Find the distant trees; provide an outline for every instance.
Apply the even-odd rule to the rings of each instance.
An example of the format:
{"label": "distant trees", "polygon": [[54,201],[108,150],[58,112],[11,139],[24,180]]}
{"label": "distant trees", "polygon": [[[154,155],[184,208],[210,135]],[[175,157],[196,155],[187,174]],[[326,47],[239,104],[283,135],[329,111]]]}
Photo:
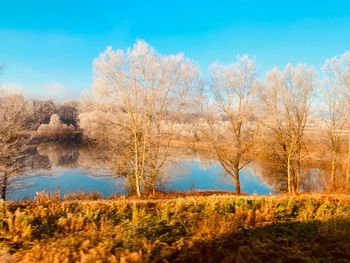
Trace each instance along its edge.
{"label": "distant trees", "polygon": [[79,103],[74,101],[68,101],[70,102],[65,102],[57,105],[56,107],[57,111],[56,114],[59,116],[62,123],[67,125],[70,126],[78,127],[78,117],[79,111],[78,113]]}
{"label": "distant trees", "polygon": [[32,115],[29,121],[28,126],[29,130],[31,128],[36,129],[42,124],[48,123],[50,121],[50,117],[57,112],[56,105],[54,101],[52,100],[45,100],[47,101],[39,100],[33,100],[32,103]]}
{"label": "distant trees", "polygon": [[53,114],[57,114],[60,118],[63,123],[68,125],[72,125],[77,128],[78,124],[78,111],[79,103],[73,101],[71,102],[57,103],[52,100],[33,100],[31,103],[31,110],[32,114],[28,118],[26,122],[26,129],[32,129],[36,130],[40,125],[49,123],[50,119]]}
{"label": "distant trees", "polygon": [[[174,135],[174,125],[179,119],[193,97],[191,91],[199,85],[199,69],[181,54],[177,55],[163,56],[158,54],[148,45],[142,41],[138,41],[132,48],[126,51],[121,50],[113,51],[110,47],[94,61],[94,95],[98,103],[93,103],[86,107],[91,109],[80,114],[81,124],[88,124],[82,128],[89,131],[89,124],[84,119],[94,120],[98,123],[90,124],[99,130],[87,132],[94,135],[96,140],[104,143],[111,148],[113,152],[122,151],[124,156],[124,168],[126,167],[130,182],[135,193],[140,196],[144,193],[154,193],[158,182],[168,160],[170,143]],[[100,118],[93,118],[97,114]]]}
{"label": "distant trees", "polygon": [[206,101],[202,111],[206,124],[201,126],[200,132],[204,141],[208,142],[209,150],[212,151],[223,168],[225,172],[233,178],[236,193],[241,194],[240,179],[240,170],[246,166],[252,161],[253,153],[256,149],[255,144],[257,140],[258,130],[258,123],[254,115],[255,94],[257,85],[257,73],[255,67],[255,62],[247,56],[242,56],[233,64],[225,66],[226,65],[213,64],[210,69],[210,80],[209,87],[206,93],[203,97]]}
{"label": "distant trees", "polygon": [[269,143],[269,147],[275,156],[277,166],[277,161],[283,166],[286,174],[287,190],[290,193],[299,193],[303,163],[303,158],[306,153],[305,144],[303,140],[306,126],[310,113],[310,105],[316,82],[316,76],[314,70],[304,65],[299,65],[295,67],[287,65],[283,71],[275,69],[267,73],[264,85],[260,92],[261,104],[264,113],[262,123],[265,127],[265,137]]}
{"label": "distant trees", "polygon": [[62,123],[58,114],[53,114],[50,119],[50,122],[47,124],[41,124],[38,129],[37,132],[39,135],[58,135],[62,133],[64,133],[71,132],[75,130],[75,128],[73,125],[69,125]]}

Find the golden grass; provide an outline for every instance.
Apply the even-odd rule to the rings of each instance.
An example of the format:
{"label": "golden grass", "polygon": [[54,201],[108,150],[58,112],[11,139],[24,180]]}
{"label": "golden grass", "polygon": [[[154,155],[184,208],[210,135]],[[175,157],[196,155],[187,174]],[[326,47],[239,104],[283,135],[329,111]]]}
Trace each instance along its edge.
{"label": "golden grass", "polygon": [[178,262],[350,262],[350,243],[348,239],[350,232],[350,196],[319,195],[281,196],[272,197],[217,195],[151,200],[124,199],[108,200],[75,200],[63,201],[56,198],[45,198],[31,202],[2,202],[0,213],[0,262]]}

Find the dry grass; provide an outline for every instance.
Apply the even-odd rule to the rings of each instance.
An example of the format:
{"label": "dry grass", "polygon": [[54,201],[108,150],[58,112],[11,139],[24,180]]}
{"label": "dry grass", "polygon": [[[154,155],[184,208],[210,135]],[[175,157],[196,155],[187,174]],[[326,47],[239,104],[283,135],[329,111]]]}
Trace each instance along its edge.
{"label": "dry grass", "polygon": [[0,262],[177,262],[350,262],[350,245],[348,239],[350,232],[350,196],[314,195],[263,197],[238,197],[226,195],[203,196],[150,200],[122,199],[110,200],[76,200],[63,201],[58,198],[42,198],[32,202],[1,202],[0,219]]}

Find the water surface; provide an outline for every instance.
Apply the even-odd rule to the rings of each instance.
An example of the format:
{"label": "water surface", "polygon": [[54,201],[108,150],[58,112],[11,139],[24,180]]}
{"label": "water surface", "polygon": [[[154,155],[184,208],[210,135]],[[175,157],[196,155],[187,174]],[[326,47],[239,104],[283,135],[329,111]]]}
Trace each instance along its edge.
{"label": "water surface", "polygon": [[[43,145],[38,148],[38,155],[34,159],[30,176],[23,175],[20,182],[23,187],[9,191],[7,199],[11,200],[34,199],[36,192],[45,191],[51,193],[59,192],[61,196],[74,192],[97,192],[107,198],[116,195],[127,195],[126,182],[124,177],[114,175],[111,171],[104,169],[104,164],[99,160],[94,158],[92,151],[87,149],[82,149],[78,147],[66,147],[54,145]],[[169,192],[184,192],[200,190],[228,191],[232,192],[235,190],[232,179],[225,174],[218,162],[204,158],[193,153],[180,158],[178,162],[168,169],[167,174],[169,175],[164,180],[164,185],[162,188]],[[274,186],[268,185],[256,170],[251,166],[241,171],[240,177],[241,181],[241,191],[248,194],[268,195],[274,192]],[[41,166],[45,166],[44,170]]]}

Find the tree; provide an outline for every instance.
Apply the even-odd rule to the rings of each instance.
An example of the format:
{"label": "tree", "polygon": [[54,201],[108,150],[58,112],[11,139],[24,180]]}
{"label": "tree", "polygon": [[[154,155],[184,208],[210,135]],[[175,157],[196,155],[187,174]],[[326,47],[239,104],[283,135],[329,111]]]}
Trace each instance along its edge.
{"label": "tree", "polygon": [[302,169],[302,163],[305,153],[304,134],[310,111],[310,104],[315,84],[316,75],[313,69],[303,65],[298,65],[296,68],[288,64],[282,72],[276,68],[267,73],[264,86],[260,93],[261,102],[261,106],[264,113],[262,121],[264,125],[265,129],[264,133],[266,140],[270,142],[270,148],[278,161],[284,168],[286,172],[287,191],[290,193],[298,193],[300,189],[300,184]]}
{"label": "tree", "polygon": [[33,100],[32,103],[32,111],[33,113],[27,124],[27,128],[31,128],[36,129],[42,124],[46,124],[49,122],[52,115],[57,113],[57,110],[56,105],[53,100],[45,100],[47,101],[39,100]]}
{"label": "tree", "polygon": [[[323,68],[327,78],[326,79],[325,88],[326,92],[325,96],[327,108],[328,109],[326,119],[329,149],[331,153],[331,169],[330,174],[331,190],[335,190],[336,177],[336,173],[339,172],[338,166],[341,166],[341,160],[342,140],[345,130],[344,130],[349,121],[350,81],[350,52],[346,52],[341,57],[334,57],[326,61]],[[345,178],[345,187],[349,188],[350,166],[350,133],[349,138],[348,161]],[[337,179],[342,180],[342,177]]]}
{"label": "tree", "polygon": [[15,187],[18,179],[18,175],[26,169],[26,164],[28,153],[27,140],[23,134],[23,128],[28,115],[29,108],[27,103],[21,95],[14,95],[2,94],[0,98],[0,171],[1,199],[6,199],[6,196],[10,187]]}
{"label": "tree", "polygon": [[[124,157],[123,166],[127,171],[130,181],[135,192],[139,197],[143,193],[154,193],[165,166],[169,158],[169,147],[174,135],[174,126],[188,105],[193,90],[199,83],[199,69],[181,54],[165,56],[157,54],[149,45],[142,41],[137,41],[133,48],[126,51],[121,50],[113,51],[110,47],[94,61],[94,102],[89,104],[80,116],[81,126],[85,131],[90,129],[83,124],[93,125],[98,131],[87,132],[95,135],[95,139],[108,145],[117,156],[118,167],[120,164],[120,151]],[[89,124],[83,119],[96,120],[95,124]]]}
{"label": "tree", "polygon": [[78,125],[78,102],[70,101],[71,102],[66,102],[62,104],[57,105],[57,113],[59,116],[63,124],[72,125],[75,127],[79,126]]}
{"label": "tree", "polygon": [[[0,189],[1,199],[5,199],[10,187],[11,188],[15,188],[18,181],[18,175],[26,169],[26,162],[28,159],[27,139],[23,136],[22,132],[28,116],[29,110],[28,104],[25,100],[23,96],[8,94],[0,89],[0,168]],[[0,66],[0,76],[2,67]]]}
{"label": "tree", "polygon": [[37,132],[38,134],[43,135],[48,135],[55,136],[66,133],[70,133],[74,131],[75,129],[76,128],[72,125],[63,124],[58,114],[53,114],[50,118],[50,122],[47,124],[41,124],[38,129]]}
{"label": "tree", "polygon": [[258,126],[253,113],[254,105],[254,94],[256,85],[257,77],[255,66],[255,62],[247,56],[242,56],[233,64],[225,66],[226,65],[213,64],[210,69],[211,79],[208,90],[203,98],[206,98],[206,103],[202,111],[206,121],[204,126],[200,129],[203,139],[209,143],[210,152],[213,152],[223,168],[225,172],[233,178],[236,193],[241,194],[239,172],[252,161],[252,155],[258,132]]}

